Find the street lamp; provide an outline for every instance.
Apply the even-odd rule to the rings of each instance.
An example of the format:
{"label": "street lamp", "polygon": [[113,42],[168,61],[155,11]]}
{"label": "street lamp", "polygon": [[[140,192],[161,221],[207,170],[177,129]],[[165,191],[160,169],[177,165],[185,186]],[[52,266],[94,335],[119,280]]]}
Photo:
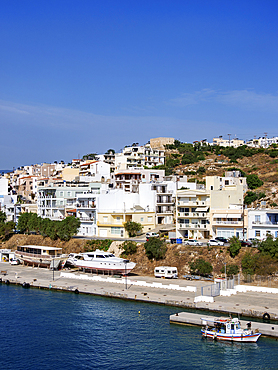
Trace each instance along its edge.
{"label": "street lamp", "polygon": [[52,262],[53,276],[53,282],[54,280],[54,261],[55,257],[53,254],[53,261],[52,259],[53,264]]}
{"label": "street lamp", "polygon": [[128,260],[124,260],[125,268],[125,288],[127,291],[127,266]]}

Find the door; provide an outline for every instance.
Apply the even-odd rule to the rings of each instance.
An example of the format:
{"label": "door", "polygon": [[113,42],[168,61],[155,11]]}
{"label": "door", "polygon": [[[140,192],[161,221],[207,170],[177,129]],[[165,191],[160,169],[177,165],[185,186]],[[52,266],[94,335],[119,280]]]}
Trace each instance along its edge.
{"label": "door", "polygon": [[107,229],[100,229],[99,232],[99,236],[102,237],[107,237]]}

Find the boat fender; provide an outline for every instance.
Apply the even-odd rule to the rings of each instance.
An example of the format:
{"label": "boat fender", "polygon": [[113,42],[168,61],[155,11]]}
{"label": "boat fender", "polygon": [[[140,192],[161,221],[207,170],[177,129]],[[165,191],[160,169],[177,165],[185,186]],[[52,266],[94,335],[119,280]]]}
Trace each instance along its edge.
{"label": "boat fender", "polygon": [[8,285],[11,283],[9,282],[11,281],[7,280],[4,282]]}
{"label": "boat fender", "polygon": [[23,289],[24,288],[30,288],[30,284],[25,282],[22,284]]}
{"label": "boat fender", "polygon": [[270,316],[267,312],[265,313],[264,313],[262,317],[264,319],[262,320],[269,321],[270,320]]}
{"label": "boat fender", "polygon": [[76,293],[74,294],[79,294],[79,290],[77,289],[76,288],[74,292]]}
{"label": "boat fender", "polygon": [[2,283],[2,278],[0,278],[0,283]]}

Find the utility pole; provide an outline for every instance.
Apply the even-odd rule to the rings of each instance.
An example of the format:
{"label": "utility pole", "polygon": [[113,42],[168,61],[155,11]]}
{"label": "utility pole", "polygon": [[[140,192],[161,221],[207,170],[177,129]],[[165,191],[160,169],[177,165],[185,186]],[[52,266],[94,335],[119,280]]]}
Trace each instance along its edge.
{"label": "utility pole", "polygon": [[227,134],[229,137],[229,147],[230,145],[230,138],[231,134]]}

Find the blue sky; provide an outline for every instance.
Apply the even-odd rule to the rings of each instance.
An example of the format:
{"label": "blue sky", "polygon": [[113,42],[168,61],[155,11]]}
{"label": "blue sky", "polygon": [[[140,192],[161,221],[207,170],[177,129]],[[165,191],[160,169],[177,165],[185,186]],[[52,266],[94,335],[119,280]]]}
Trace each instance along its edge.
{"label": "blue sky", "polygon": [[134,142],[145,144],[150,138],[162,136],[174,137],[184,142],[212,138],[220,135],[250,139],[255,136],[278,136],[278,71],[277,67],[278,1],[173,0],[169,1],[75,0],[2,0],[0,4],[0,94],[1,149],[0,170],[34,163],[69,160],[91,152],[102,153],[111,148],[118,150]]}

